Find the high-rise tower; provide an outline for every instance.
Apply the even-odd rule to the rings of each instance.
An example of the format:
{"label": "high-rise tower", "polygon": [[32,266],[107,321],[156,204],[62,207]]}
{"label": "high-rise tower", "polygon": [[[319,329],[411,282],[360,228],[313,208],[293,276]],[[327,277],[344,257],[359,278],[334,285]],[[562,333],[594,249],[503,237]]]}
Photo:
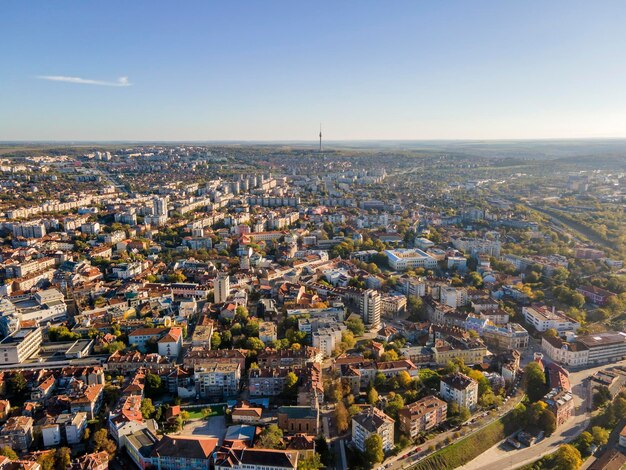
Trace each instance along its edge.
{"label": "high-rise tower", "polygon": [[322,135],[321,122],[320,124],[319,141],[319,151],[321,154],[322,148]]}

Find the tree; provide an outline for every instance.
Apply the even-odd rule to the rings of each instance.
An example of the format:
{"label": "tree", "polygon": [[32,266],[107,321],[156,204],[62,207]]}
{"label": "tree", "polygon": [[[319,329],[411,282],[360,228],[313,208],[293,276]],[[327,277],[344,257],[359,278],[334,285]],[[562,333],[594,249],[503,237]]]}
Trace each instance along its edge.
{"label": "tree", "polygon": [[12,396],[17,397],[21,396],[26,388],[27,384],[26,380],[21,373],[18,372],[13,374],[13,375],[9,381],[9,388]]}
{"label": "tree", "polygon": [[329,466],[332,462],[332,455],[326,439],[323,435],[319,435],[315,440],[315,450],[319,455],[320,453],[321,461],[325,466]]}
{"label": "tree", "polygon": [[385,408],[385,413],[392,417],[393,419],[397,419],[398,411],[405,406],[403,397],[399,394],[391,392]]}
{"label": "tree", "polygon": [[102,428],[94,433],[93,437],[93,441],[94,451],[98,452],[102,450],[106,451],[109,455],[113,455],[116,450],[116,445],[114,441],[108,438],[107,428]]}
{"label": "tree", "polygon": [[557,428],[556,417],[552,411],[548,409],[544,409],[539,419],[539,425],[544,431],[547,436],[552,435]]}
{"label": "tree", "polygon": [[375,386],[380,387],[386,386],[385,385],[387,380],[385,375],[381,372],[377,372],[375,376],[374,382]]}
{"label": "tree", "polygon": [[334,413],[335,423],[337,428],[340,433],[345,433],[348,429],[350,424],[349,419],[349,415],[348,411],[343,403],[344,402],[339,401],[335,407]]}
{"label": "tree", "polygon": [[354,317],[345,322],[347,327],[351,332],[352,332],[354,336],[362,336],[365,331],[365,325],[360,317]]}
{"label": "tree", "polygon": [[582,464],[582,460],[580,452],[573,446],[569,444],[565,444],[560,447],[555,454],[554,461],[555,466],[552,468],[555,470],[577,470]]}
{"label": "tree", "polygon": [[591,435],[592,433],[594,443],[599,446],[607,444],[609,437],[609,432],[605,429],[599,426],[593,426],[591,430]]}
{"label": "tree", "polygon": [[577,444],[577,448],[582,449],[586,452],[584,453],[589,453],[590,448],[593,443],[593,438],[592,434],[587,431],[583,431],[585,432],[582,432],[578,439],[579,444]]}
{"label": "tree", "polygon": [[259,437],[258,443],[258,447],[268,449],[279,449],[283,447],[283,431],[275,424],[271,424],[264,428]]}
{"label": "tree", "polygon": [[544,336],[548,337],[552,337],[554,338],[558,337],[558,333],[556,329],[552,328],[550,328],[545,331]]}
{"label": "tree", "polygon": [[470,419],[471,415],[471,414],[470,410],[466,407],[461,407],[459,413],[459,420],[462,424],[463,423]]}
{"label": "tree", "polygon": [[368,463],[372,466],[383,461],[384,457],[383,446],[382,438],[377,434],[371,434],[365,441],[364,446],[365,448],[364,457]]}
{"label": "tree", "polygon": [[256,351],[260,351],[264,349],[265,348],[265,344],[257,337],[251,337],[247,339],[246,343],[247,349],[255,350]]}
{"label": "tree", "polygon": [[381,360],[385,362],[390,361],[397,361],[399,357],[397,352],[395,350],[391,349],[382,354]]}
{"label": "tree", "polygon": [[222,339],[219,333],[217,332],[213,332],[211,338],[211,349],[215,349],[213,350],[219,349],[220,345],[221,345]]}
{"label": "tree", "polygon": [[297,391],[298,377],[294,372],[290,371],[286,376],[284,387],[284,393],[291,395],[295,394]]}
{"label": "tree", "polygon": [[371,387],[367,395],[367,400],[370,405],[375,405],[378,401],[379,399],[379,395],[377,391],[374,387]]}
{"label": "tree", "polygon": [[0,449],[0,455],[2,455],[12,460],[18,460],[18,456],[14,450],[10,447],[9,446],[5,446],[1,448]]}
{"label": "tree", "polygon": [[398,380],[401,387],[406,389],[407,388],[412,384],[412,379],[408,372],[404,370],[398,374]]}
{"label": "tree", "polygon": [[545,395],[546,381],[545,374],[537,362],[531,362],[524,368],[525,382],[525,390],[531,402],[535,402],[541,399]]}
{"label": "tree", "polygon": [[40,466],[42,470],[54,470],[55,466],[55,452],[46,452],[39,455],[36,461]]}
{"label": "tree", "polygon": [[595,407],[599,407],[603,405],[611,399],[611,394],[608,387],[601,385],[596,388],[596,392],[593,396],[593,402]]}
{"label": "tree", "polygon": [[205,407],[207,408],[203,408],[201,411],[203,418],[207,418],[211,415],[213,411],[212,411],[211,407]]}
{"label": "tree", "polygon": [[56,468],[59,470],[63,470],[67,469],[71,462],[71,450],[67,447],[61,447],[57,449],[55,454],[56,462]]}
{"label": "tree", "polygon": [[151,399],[149,398],[144,398],[146,399],[142,399],[141,403],[140,410],[144,419],[148,419],[154,414],[155,410],[155,408]]}
{"label": "tree", "polygon": [[163,384],[161,379],[158,375],[151,373],[147,373],[145,380],[145,391],[147,396],[152,397],[158,396],[162,391]]}
{"label": "tree", "polygon": [[312,455],[303,459],[299,460],[298,465],[298,470],[317,470],[325,466],[322,464],[320,454],[316,453]]}
{"label": "tree", "polygon": [[179,415],[184,425],[190,418],[190,415],[188,411],[181,411],[181,413]]}

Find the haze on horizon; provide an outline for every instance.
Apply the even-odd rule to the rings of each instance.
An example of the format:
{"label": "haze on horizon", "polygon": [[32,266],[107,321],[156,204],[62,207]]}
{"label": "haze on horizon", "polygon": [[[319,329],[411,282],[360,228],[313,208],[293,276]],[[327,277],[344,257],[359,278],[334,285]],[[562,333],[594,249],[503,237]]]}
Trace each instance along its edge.
{"label": "haze on horizon", "polygon": [[36,140],[73,141],[315,141],[321,120],[326,140],[541,139],[626,138],[626,102],[626,3],[615,1],[581,2],[559,1],[514,3],[493,1],[429,3],[421,2],[330,2],[301,3],[284,1],[239,3],[189,1],[181,5],[169,2],[10,2],[0,8],[5,20],[0,67],[0,141]]}

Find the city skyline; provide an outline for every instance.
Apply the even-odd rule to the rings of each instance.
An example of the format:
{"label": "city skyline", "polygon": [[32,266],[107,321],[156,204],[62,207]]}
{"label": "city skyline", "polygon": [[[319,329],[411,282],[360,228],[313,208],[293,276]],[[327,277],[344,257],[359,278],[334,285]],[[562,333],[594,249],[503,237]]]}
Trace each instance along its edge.
{"label": "city skyline", "polygon": [[261,5],[186,3],[184,9],[165,3],[50,4],[11,4],[3,8],[7,21],[0,79],[0,141],[316,141],[320,120],[324,125],[324,142],[394,140],[483,140],[625,138],[626,92],[621,85],[626,77],[626,66],[621,59],[626,51],[625,5],[607,1],[592,5],[581,2],[528,3],[521,5],[481,2],[470,4],[456,2],[434,5],[400,2],[389,6],[366,1],[355,8],[348,4],[324,3],[313,6],[278,2]]}

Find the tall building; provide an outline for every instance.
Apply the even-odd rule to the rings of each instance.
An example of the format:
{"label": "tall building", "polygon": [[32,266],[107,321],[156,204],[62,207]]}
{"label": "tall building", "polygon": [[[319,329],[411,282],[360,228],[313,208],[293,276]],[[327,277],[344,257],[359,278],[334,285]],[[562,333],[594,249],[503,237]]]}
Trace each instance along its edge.
{"label": "tall building", "polygon": [[373,327],[377,327],[380,323],[381,312],[382,308],[382,299],[380,293],[374,290],[370,289],[364,291],[361,298],[360,307],[361,314],[363,318],[364,323]]}
{"label": "tall building", "polygon": [[229,276],[226,274],[217,277],[214,282],[214,299],[215,303],[225,303],[229,295],[230,289],[230,281]]}
{"label": "tall building", "polygon": [[156,198],[153,202],[153,212],[154,216],[167,216],[168,214],[168,202],[167,198]]}
{"label": "tall building", "polygon": [[381,437],[383,445],[383,450],[386,452],[391,450],[394,446],[394,425],[395,421],[377,408],[371,407],[370,408],[356,415],[352,419],[352,441],[355,447],[361,452],[365,452],[365,442],[372,434],[377,434]]}

